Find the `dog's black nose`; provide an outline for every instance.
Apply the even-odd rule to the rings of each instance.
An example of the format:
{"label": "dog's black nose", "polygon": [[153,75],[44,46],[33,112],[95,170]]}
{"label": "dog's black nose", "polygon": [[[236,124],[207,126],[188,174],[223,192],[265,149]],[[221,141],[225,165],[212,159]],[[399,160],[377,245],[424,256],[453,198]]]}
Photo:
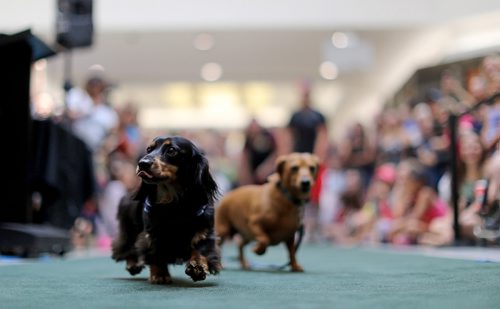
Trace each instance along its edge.
{"label": "dog's black nose", "polygon": [[301,189],[304,191],[308,191],[311,187],[311,181],[308,179],[302,179],[300,185],[301,185]]}
{"label": "dog's black nose", "polygon": [[143,158],[138,162],[138,166],[140,170],[148,170],[151,166],[153,162],[151,159],[147,158]]}

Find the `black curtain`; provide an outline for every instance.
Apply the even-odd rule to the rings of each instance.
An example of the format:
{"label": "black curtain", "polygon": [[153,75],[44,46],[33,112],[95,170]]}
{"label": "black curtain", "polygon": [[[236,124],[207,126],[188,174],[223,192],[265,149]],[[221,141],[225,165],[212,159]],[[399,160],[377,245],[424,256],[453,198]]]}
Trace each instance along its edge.
{"label": "black curtain", "polygon": [[30,112],[30,75],[33,52],[29,39],[30,32],[12,36],[0,35],[0,129],[2,148],[2,173],[4,185],[0,186],[0,222],[13,222],[26,223],[32,221],[32,210],[30,204],[29,187],[27,174],[28,170],[28,157],[32,122]]}
{"label": "black curtain", "polygon": [[34,212],[33,223],[43,223],[67,229],[73,225],[75,219],[82,214],[83,205],[93,196],[95,189],[95,181],[92,155],[85,143],[64,126],[50,120],[33,120],[32,149],[30,153],[30,161],[29,178],[31,186],[30,191],[39,194],[42,202],[40,209]]}

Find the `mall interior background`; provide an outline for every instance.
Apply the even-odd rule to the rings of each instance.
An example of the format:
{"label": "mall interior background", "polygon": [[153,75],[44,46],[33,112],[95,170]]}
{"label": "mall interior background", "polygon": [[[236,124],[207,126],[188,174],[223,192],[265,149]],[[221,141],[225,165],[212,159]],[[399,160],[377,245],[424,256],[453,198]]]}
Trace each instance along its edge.
{"label": "mall interior background", "polygon": [[[500,3],[493,1],[442,0],[410,1],[385,0],[376,2],[312,0],[266,1],[153,1],[108,0],[93,2],[94,41],[91,47],[73,49],[70,60],[64,51],[35,64],[33,76],[33,94],[56,112],[64,107],[64,93],[65,65],[71,64],[70,80],[81,87],[90,70],[102,71],[114,87],[110,98],[115,106],[131,103],[138,107],[140,125],[147,129],[242,129],[253,115],[267,127],[285,126],[291,111],[299,105],[299,82],[305,80],[312,82],[314,103],[329,119],[330,136],[335,139],[340,137],[351,122],[358,120],[370,126],[375,113],[389,102],[394,103],[395,96],[419,69],[481,56],[500,50]],[[56,0],[20,0],[13,2],[2,1],[0,28],[4,33],[14,33],[28,28],[51,46],[55,41]]]}

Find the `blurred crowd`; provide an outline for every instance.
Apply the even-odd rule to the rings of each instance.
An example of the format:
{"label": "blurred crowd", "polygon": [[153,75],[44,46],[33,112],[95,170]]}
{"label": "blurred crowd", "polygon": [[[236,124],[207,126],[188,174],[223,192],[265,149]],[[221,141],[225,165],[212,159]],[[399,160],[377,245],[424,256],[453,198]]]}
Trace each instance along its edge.
{"label": "blurred crowd", "polygon": [[[500,154],[499,150],[500,132],[500,97],[482,104],[480,102],[500,92],[500,56],[488,56],[483,59],[476,78],[467,85],[448,71],[441,72],[440,87],[425,89],[425,100],[404,102],[385,108],[375,119],[375,128],[369,130],[362,124],[355,122],[343,140],[331,145],[322,177],[320,198],[318,203],[319,213],[317,224],[318,236],[339,244],[378,243],[403,244],[415,244],[439,246],[452,244],[459,236],[461,241],[471,245],[488,243],[495,244],[498,237],[499,222],[497,217],[500,186]],[[458,117],[456,128],[456,147],[452,149],[450,114]],[[456,178],[452,177],[453,154],[456,155]],[[454,230],[455,209],[460,227]],[[458,199],[453,199],[453,187],[458,191]],[[483,237],[486,230],[492,232],[491,237]]]}
{"label": "blurred crowd", "polygon": [[[370,123],[353,123],[343,138],[334,140],[328,136],[328,120],[312,106],[310,84],[302,85],[302,108],[293,113],[287,126],[280,128],[266,128],[253,118],[243,131],[237,133],[211,130],[195,131],[188,130],[171,132],[145,131],[137,122],[137,106],[132,101],[117,108],[108,100],[106,79],[93,75],[82,88],[75,87],[67,93],[67,112],[65,116],[75,134],[85,141],[92,152],[97,189],[94,197],[86,203],[73,228],[74,243],[78,247],[87,246],[92,239],[98,247],[108,248],[117,231],[116,212],[120,198],[137,187],[138,179],[135,175],[135,164],[149,142],[156,135],[182,135],[193,140],[206,152],[215,178],[222,194],[240,185],[265,182],[267,176],[273,172],[274,161],[279,154],[294,151],[307,151],[317,154],[322,163],[310,203],[306,205],[304,223],[306,228],[305,240],[310,242],[321,241],[344,245],[385,243],[405,245],[416,244],[439,246],[451,244],[455,238],[452,169],[453,150],[457,158],[456,182],[458,191],[458,215],[461,239],[472,245],[485,243],[478,233],[482,228],[491,231],[500,230],[500,213],[498,209],[500,181],[500,97],[486,104],[477,104],[500,91],[500,56],[492,55],[484,58],[475,76],[466,83],[449,71],[442,72],[439,86],[423,90],[426,94],[424,100],[411,100],[386,106]],[[449,120],[451,114],[458,115],[456,148],[452,150]],[[497,236],[488,238],[489,244],[496,244]]]}

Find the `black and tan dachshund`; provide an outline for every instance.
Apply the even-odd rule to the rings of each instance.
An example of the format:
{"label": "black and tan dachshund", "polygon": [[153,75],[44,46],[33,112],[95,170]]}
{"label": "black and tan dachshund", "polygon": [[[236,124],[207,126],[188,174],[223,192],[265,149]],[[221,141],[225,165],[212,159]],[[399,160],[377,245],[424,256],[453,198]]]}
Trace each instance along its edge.
{"label": "black and tan dachshund", "polygon": [[126,268],[131,275],[137,275],[147,264],[150,269],[149,282],[156,284],[168,284],[173,282],[168,269],[168,264],[186,264],[185,273],[195,281],[205,280],[208,274],[218,274],[221,268],[220,253],[214,232],[214,203],[218,195],[218,187],[210,172],[208,161],[204,153],[188,139],[177,136],[155,138],[146,150],[146,154],[138,161],[137,174],[142,180],[139,188],[135,193],[122,199],[117,216],[119,223],[119,235],[112,243],[112,258],[116,261],[126,261]]}

